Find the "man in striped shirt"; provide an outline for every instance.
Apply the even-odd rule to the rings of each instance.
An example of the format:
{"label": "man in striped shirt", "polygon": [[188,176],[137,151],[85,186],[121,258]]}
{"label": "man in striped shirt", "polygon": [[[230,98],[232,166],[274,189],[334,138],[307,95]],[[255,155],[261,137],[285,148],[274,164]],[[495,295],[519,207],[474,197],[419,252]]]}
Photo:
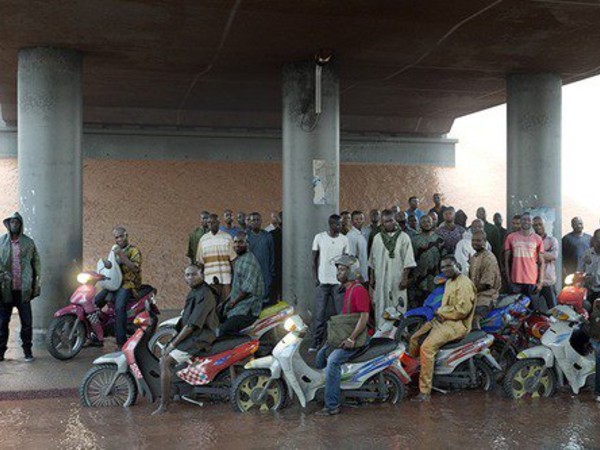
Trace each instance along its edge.
{"label": "man in striped shirt", "polygon": [[223,302],[229,295],[231,291],[232,275],[232,262],[237,256],[234,250],[232,237],[226,232],[219,229],[220,224],[218,215],[211,214],[208,221],[209,232],[203,235],[199,242],[196,256],[198,265],[203,269],[205,281],[213,287],[219,296],[218,302]]}

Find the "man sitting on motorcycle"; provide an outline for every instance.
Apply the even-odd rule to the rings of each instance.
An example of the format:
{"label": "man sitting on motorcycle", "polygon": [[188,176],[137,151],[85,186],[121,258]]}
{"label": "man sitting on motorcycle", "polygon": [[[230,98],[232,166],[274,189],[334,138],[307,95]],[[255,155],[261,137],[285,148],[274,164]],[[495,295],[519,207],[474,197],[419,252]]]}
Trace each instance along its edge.
{"label": "man sitting on motorcycle", "polygon": [[161,374],[161,398],[159,406],[152,415],[166,412],[171,398],[171,382],[173,367],[178,364],[190,361],[192,357],[209,351],[212,344],[216,338],[216,331],[219,323],[216,308],[217,304],[213,293],[209,286],[204,282],[203,273],[198,266],[192,264],[185,268],[185,280],[190,288],[181,318],[177,325],[178,333],[165,349],[160,362]]}
{"label": "man sitting on motorcycle", "polygon": [[[420,356],[420,362],[421,366],[419,380],[420,394],[414,399],[418,401],[429,401],[431,396],[432,384],[436,354],[444,344],[462,338],[468,334],[471,329],[472,322],[475,309],[476,291],[475,287],[469,278],[462,274],[454,256],[445,256],[441,262],[441,270],[445,278],[447,279],[441,307],[437,310],[435,318],[421,327],[411,338],[409,348],[410,354],[414,357]],[[425,340],[421,343],[424,336]]]}
{"label": "man sitting on motorcycle", "polygon": [[[122,273],[122,285],[115,293],[114,298],[116,318],[115,330],[117,345],[120,348],[124,345],[127,339],[126,329],[127,323],[126,307],[128,302],[131,297],[137,295],[136,291],[140,288],[142,281],[142,257],[141,253],[137,247],[129,243],[127,231],[122,227],[117,227],[113,229],[113,234],[116,244],[114,248],[116,258]],[[96,295],[95,301],[99,309],[104,308],[109,291],[103,290]],[[109,269],[112,267],[111,261],[103,260],[105,267]]]}
{"label": "man sitting on motorcycle", "polygon": [[316,359],[316,366],[320,369],[326,368],[325,395],[325,407],[316,415],[328,416],[340,414],[341,366],[362,349],[355,346],[355,341],[366,327],[369,319],[370,305],[370,300],[368,292],[362,285],[358,279],[360,272],[356,258],[345,254],[338,257],[335,262],[337,270],[337,279],[345,289],[344,300],[342,314],[353,314],[360,313],[354,329],[347,339],[343,341],[340,348],[332,349],[328,343],[319,350]]}
{"label": "man sitting on motorcycle", "polygon": [[262,308],[264,293],[264,285],[262,272],[259,262],[252,252],[248,251],[247,234],[243,231],[238,231],[233,241],[237,257],[233,263],[233,276],[231,293],[224,305],[222,314],[225,318],[218,331],[218,336],[230,335],[235,336],[243,329],[253,324],[259,316]]}
{"label": "man sitting on motorcycle", "polygon": [[476,253],[469,258],[469,277],[475,286],[477,292],[476,297],[476,301],[474,327],[479,329],[479,321],[488,314],[494,301],[498,298],[501,285],[501,278],[500,271],[497,260],[493,253],[485,248],[487,241],[487,236],[485,231],[477,231],[472,234],[471,244]]}

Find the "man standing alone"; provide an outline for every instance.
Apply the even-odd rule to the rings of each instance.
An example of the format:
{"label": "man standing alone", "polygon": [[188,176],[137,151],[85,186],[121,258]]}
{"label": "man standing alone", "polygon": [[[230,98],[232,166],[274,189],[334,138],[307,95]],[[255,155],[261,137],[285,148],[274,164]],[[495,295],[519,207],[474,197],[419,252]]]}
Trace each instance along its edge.
{"label": "man standing alone", "polygon": [[573,231],[564,236],[562,240],[563,273],[566,276],[576,271],[578,266],[585,251],[589,249],[591,245],[591,236],[583,231],[584,227],[582,219],[579,217],[574,217],[571,222],[572,229]]}
{"label": "man standing alone", "polygon": [[269,232],[261,229],[262,223],[262,216],[257,212],[253,212],[250,216],[250,229],[247,235],[247,239],[250,251],[254,254],[260,265],[264,284],[263,301],[267,303],[269,302],[271,286],[275,277],[275,251],[273,237]]}
{"label": "man standing alone", "polygon": [[9,335],[9,324],[13,308],[17,308],[21,324],[21,330],[20,335],[26,363],[33,361],[32,348],[32,314],[30,301],[40,295],[40,276],[41,268],[39,255],[33,240],[27,236],[23,234],[23,221],[21,215],[17,212],[3,221],[8,233],[0,237],[0,271],[2,288],[0,306],[0,361],[3,361],[7,346]]}

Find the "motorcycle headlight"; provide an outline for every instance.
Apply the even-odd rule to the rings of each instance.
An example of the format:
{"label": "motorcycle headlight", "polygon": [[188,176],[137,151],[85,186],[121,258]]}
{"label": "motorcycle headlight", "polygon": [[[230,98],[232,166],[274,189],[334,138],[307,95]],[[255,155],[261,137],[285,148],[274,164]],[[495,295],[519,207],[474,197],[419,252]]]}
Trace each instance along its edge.
{"label": "motorcycle headlight", "polygon": [[77,279],[78,283],[83,284],[87,284],[92,278],[92,276],[90,274],[86,273],[81,273],[77,275]]}
{"label": "motorcycle headlight", "polygon": [[572,285],[574,280],[574,274],[569,274],[565,279],[565,285]]}
{"label": "motorcycle headlight", "polygon": [[300,316],[294,315],[296,316],[289,317],[284,323],[284,329],[288,332],[290,332],[298,330],[302,330],[305,326]]}

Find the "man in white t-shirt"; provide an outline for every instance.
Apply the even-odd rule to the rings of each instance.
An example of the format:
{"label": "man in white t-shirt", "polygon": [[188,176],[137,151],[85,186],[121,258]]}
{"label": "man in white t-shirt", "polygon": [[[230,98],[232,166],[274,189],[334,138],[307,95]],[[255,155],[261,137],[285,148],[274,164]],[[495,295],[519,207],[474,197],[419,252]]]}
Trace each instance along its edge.
{"label": "man in white t-shirt", "polygon": [[346,236],[341,234],[341,216],[334,214],[329,217],[329,230],[318,234],[314,238],[312,247],[313,261],[313,273],[315,278],[316,288],[313,328],[314,337],[313,344],[309,350],[313,352],[318,350],[324,343],[325,334],[327,321],[334,311],[336,315],[341,313],[343,295],[339,291],[340,287],[337,278],[337,272],[334,261],[338,256],[348,253],[349,245]]}

